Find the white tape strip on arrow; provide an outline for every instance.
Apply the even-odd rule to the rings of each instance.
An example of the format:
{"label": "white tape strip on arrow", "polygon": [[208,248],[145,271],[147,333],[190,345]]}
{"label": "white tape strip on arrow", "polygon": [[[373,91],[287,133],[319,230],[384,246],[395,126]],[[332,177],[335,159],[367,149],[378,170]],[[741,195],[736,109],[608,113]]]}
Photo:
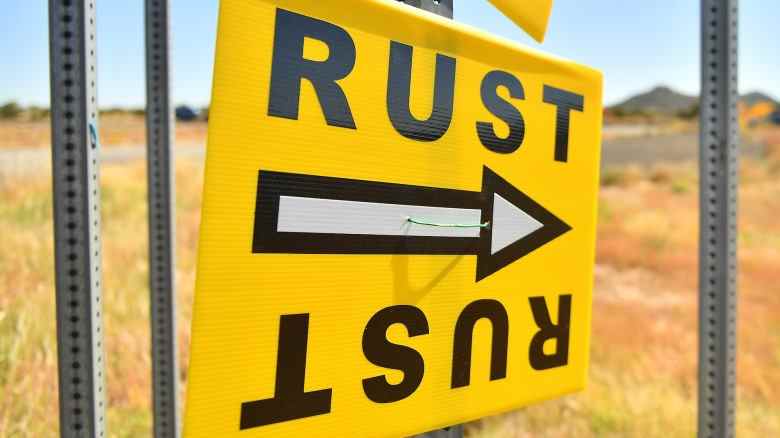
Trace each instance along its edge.
{"label": "white tape strip on arrow", "polygon": [[[277,225],[277,232],[288,232],[364,235],[452,237],[466,237],[479,238],[480,228],[444,227],[421,225],[408,222],[408,217],[423,218],[427,221],[445,223],[463,223],[480,224],[481,210],[477,209],[450,208],[339,200],[291,196],[280,196],[279,214]],[[494,193],[493,204],[493,222],[489,225],[492,229],[491,252],[493,254],[541,228],[543,224],[499,195]]]}

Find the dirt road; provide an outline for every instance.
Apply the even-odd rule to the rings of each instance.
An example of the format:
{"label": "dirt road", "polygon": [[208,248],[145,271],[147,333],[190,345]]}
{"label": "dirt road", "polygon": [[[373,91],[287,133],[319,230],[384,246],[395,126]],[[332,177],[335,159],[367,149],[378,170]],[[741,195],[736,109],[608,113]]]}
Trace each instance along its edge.
{"label": "dirt road", "polygon": [[[0,150],[0,182],[4,179],[34,174],[40,172],[49,170],[51,166],[51,152],[49,148],[9,148]],[[105,164],[129,162],[135,160],[145,159],[146,153],[145,147],[140,146],[115,146],[103,148],[101,152],[101,162]],[[176,159],[201,159],[204,155],[204,146],[196,144],[184,144],[176,147],[175,153]]]}
{"label": "dirt road", "polygon": [[[698,134],[684,133],[635,137],[628,137],[609,140],[604,142],[602,152],[602,168],[633,164],[645,166],[665,162],[679,162],[694,161],[698,159]],[[50,168],[50,150],[46,148],[17,148],[15,149],[0,149],[0,179],[46,171]],[[140,146],[117,146],[102,148],[101,159],[103,163],[120,163],[145,158],[145,148]],[[204,154],[204,146],[195,143],[177,145],[175,156],[179,159],[201,159]],[[746,143],[741,147],[743,155],[757,158],[761,157],[764,149],[762,145]]]}
{"label": "dirt road", "polygon": [[[649,165],[666,162],[671,163],[694,161],[698,160],[698,147],[699,140],[698,133],[683,133],[679,134],[668,134],[643,137],[627,137],[604,141],[602,148],[602,169],[616,166],[632,164],[641,165]],[[760,158],[764,151],[763,145],[748,142],[744,141],[741,147],[742,156]]]}

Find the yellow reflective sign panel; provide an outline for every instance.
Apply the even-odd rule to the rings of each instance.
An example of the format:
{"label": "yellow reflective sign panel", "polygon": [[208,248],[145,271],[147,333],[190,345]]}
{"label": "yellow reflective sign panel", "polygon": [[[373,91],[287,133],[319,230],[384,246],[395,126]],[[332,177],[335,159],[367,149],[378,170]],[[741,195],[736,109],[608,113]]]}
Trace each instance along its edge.
{"label": "yellow reflective sign panel", "polygon": [[539,42],[543,42],[545,35],[549,19],[553,4],[553,0],[489,0],[492,4],[535,39]]}
{"label": "yellow reflective sign panel", "polygon": [[601,75],[595,70],[533,51],[439,17],[390,1],[222,0],[209,134],[185,426],[187,437],[362,436],[403,436],[475,419],[582,389],[587,377],[601,120]]}

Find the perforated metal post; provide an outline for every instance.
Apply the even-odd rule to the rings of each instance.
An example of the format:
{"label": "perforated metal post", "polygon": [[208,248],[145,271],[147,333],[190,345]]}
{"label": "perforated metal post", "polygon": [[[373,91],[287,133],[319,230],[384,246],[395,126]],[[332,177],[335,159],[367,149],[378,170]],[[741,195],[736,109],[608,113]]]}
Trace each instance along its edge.
{"label": "perforated metal post", "polygon": [[700,174],[700,313],[698,432],[699,438],[722,438],[735,436],[735,399],[737,274],[736,261],[738,162],[737,80],[738,0],[701,0],[701,65]]}
{"label": "perforated metal post", "polygon": [[409,5],[426,10],[451,19],[453,18],[453,0],[397,0]]}
{"label": "perforated metal post", "polygon": [[[396,0],[437,14],[452,19],[453,17],[453,0]],[[430,432],[425,434],[417,435],[417,438],[463,438],[463,427],[459,425],[448,428]]]}
{"label": "perforated metal post", "polygon": [[146,62],[147,96],[146,120],[147,126],[147,163],[148,185],[150,313],[151,324],[154,427],[154,436],[158,438],[177,438],[179,433],[177,340],[176,335],[175,270],[175,202],[172,140],[173,128],[172,109],[170,105],[169,6],[168,0],[146,0]]}
{"label": "perforated metal post", "polygon": [[99,162],[98,121],[96,89],[96,51],[95,0],[49,0],[49,15],[52,151],[54,234],[60,426],[61,437],[101,437],[105,435],[104,374],[101,321],[101,257],[99,195]]}

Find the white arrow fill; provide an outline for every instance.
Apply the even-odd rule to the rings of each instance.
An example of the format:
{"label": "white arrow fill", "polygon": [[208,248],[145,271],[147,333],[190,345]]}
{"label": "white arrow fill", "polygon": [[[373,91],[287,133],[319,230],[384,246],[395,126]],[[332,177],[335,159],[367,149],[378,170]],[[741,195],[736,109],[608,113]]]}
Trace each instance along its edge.
{"label": "white arrow fill", "polygon": [[407,219],[411,217],[422,218],[428,221],[446,223],[480,223],[481,209],[471,209],[422,206],[372,202],[352,201],[291,196],[280,196],[277,232],[287,232],[364,235],[408,236],[451,237],[462,237],[479,238],[480,228],[457,228],[429,226],[410,223]]}
{"label": "white arrow fill", "polygon": [[543,224],[499,195],[494,193],[493,210],[492,236],[491,245],[491,255],[495,253],[539,229],[543,227]]}
{"label": "white arrow fill", "polygon": [[[481,210],[422,206],[312,198],[291,196],[280,196],[277,232],[288,232],[340,234],[454,237],[479,237],[480,232],[479,228],[438,227],[415,224],[406,221],[409,216],[443,223],[480,223]],[[492,255],[541,228],[543,224],[499,195],[494,193],[491,250]]]}

